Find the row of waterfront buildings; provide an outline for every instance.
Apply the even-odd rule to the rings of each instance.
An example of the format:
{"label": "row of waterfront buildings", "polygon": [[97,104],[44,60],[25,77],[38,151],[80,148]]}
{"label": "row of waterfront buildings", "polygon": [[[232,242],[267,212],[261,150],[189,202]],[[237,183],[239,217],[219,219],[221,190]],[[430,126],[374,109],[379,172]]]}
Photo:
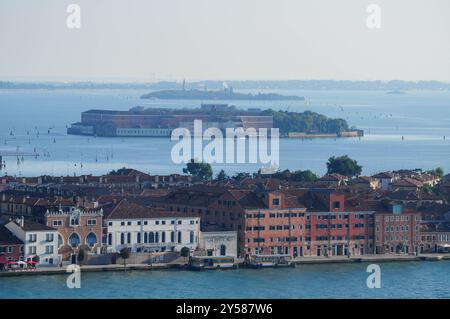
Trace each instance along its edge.
{"label": "row of waterfront buildings", "polygon": [[[87,251],[89,258],[117,253],[124,247],[130,248],[133,253],[166,252],[179,252],[186,246],[195,255],[224,255],[244,258],[251,255],[274,254],[287,254],[293,257],[383,254],[416,254],[448,251],[450,247],[450,207],[444,198],[429,191],[424,185],[440,186],[445,191],[450,183],[447,179],[412,171],[385,172],[373,176],[350,179],[337,174],[327,175],[313,183],[300,183],[289,180],[289,174],[273,177],[249,177],[239,181],[230,180],[226,181],[198,182],[184,175],[154,176],[130,169],[122,169],[104,176],[58,177],[45,176],[29,178],[3,177],[1,183],[3,190],[0,194],[0,262],[39,259],[40,264],[58,265],[62,262],[76,262],[79,250]],[[407,179],[419,181],[414,189],[396,187],[396,182]]]}

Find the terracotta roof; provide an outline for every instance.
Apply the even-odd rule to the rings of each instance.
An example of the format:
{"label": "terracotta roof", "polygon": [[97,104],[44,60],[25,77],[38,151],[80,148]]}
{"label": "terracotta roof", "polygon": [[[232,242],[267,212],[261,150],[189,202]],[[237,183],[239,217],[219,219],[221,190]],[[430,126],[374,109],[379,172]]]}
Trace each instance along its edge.
{"label": "terracotta roof", "polygon": [[136,219],[147,218],[170,217],[198,217],[199,215],[195,213],[184,213],[167,211],[162,209],[144,207],[124,199],[113,209],[106,219],[108,220],[121,219]]}

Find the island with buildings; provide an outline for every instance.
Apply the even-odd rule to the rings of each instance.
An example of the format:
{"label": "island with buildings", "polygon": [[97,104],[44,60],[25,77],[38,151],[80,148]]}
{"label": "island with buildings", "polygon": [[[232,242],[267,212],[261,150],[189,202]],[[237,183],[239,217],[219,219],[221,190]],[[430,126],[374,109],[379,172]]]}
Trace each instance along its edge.
{"label": "island with buildings", "polygon": [[162,99],[185,100],[250,100],[267,101],[284,100],[303,101],[305,97],[295,96],[289,96],[273,93],[260,93],[256,94],[248,93],[247,94],[234,92],[232,88],[228,88],[221,90],[201,90],[195,89],[187,90],[183,88],[182,90],[161,90],[149,93],[141,96],[144,99]]}
{"label": "island with buildings", "polygon": [[346,121],[342,119],[332,119],[318,113],[307,111],[302,113],[285,111],[263,110],[259,108],[238,109],[227,104],[202,104],[200,108],[188,108],[178,109],[134,107],[127,111],[105,110],[89,110],[81,113],[81,122],[73,123],[67,130],[68,134],[114,137],[170,137],[173,129],[181,128],[193,129],[194,120],[202,120],[203,129],[214,127],[221,130],[241,128],[245,129],[254,128],[258,133],[261,128],[269,130],[278,127],[281,137],[305,138],[322,137],[354,137],[363,136],[363,131],[349,127]]}

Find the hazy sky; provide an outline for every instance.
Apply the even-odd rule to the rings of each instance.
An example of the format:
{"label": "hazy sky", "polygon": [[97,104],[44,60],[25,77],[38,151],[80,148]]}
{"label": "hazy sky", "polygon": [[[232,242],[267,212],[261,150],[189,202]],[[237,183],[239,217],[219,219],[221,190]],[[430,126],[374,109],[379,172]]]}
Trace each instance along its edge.
{"label": "hazy sky", "polygon": [[[0,0],[0,80],[131,80],[146,81],[150,80],[249,79],[317,79],[382,80],[398,79],[409,80],[438,80],[450,82],[450,0],[283,0],[38,0]],[[81,29],[70,29],[66,27],[67,5],[77,3],[81,8]],[[367,15],[366,8],[373,2],[381,7],[381,29],[369,29],[366,24]]]}

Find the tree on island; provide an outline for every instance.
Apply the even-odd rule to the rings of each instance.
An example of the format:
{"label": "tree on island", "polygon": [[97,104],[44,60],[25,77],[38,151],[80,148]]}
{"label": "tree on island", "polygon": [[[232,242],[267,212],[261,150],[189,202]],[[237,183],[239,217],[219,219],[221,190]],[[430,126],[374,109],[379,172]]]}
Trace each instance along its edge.
{"label": "tree on island", "polygon": [[337,173],[348,177],[352,177],[359,176],[362,171],[362,166],[358,165],[357,161],[352,159],[346,155],[345,156],[335,157],[336,156],[330,157],[327,163],[327,174]]}
{"label": "tree on island", "polygon": [[218,182],[219,181],[226,181],[230,178],[229,177],[225,172],[223,169],[222,169],[218,174],[216,178]]}
{"label": "tree on island", "polygon": [[212,169],[210,164],[209,163],[201,162],[197,162],[193,159],[192,158],[190,162],[186,164],[186,168],[183,168],[183,173],[189,174],[203,181],[211,180],[213,175]]}
{"label": "tree on island", "polygon": [[126,261],[130,256],[130,248],[126,247],[125,247],[120,250],[119,255],[123,260],[124,269],[126,269]]}

